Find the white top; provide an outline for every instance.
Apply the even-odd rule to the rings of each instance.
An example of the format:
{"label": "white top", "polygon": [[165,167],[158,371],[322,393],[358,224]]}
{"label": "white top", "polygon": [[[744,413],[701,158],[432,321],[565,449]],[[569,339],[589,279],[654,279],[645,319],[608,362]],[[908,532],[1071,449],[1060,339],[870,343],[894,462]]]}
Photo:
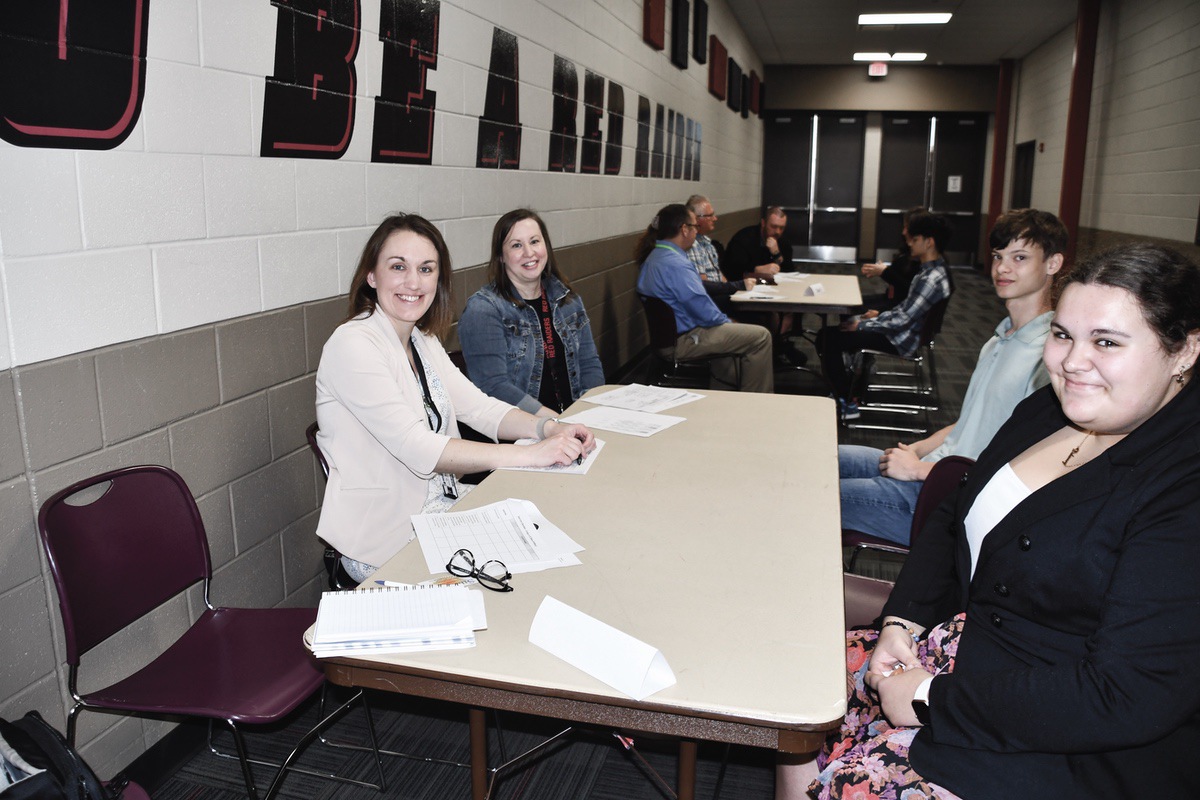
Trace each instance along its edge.
{"label": "white top", "polygon": [[1032,493],[1011,468],[1010,464],[1006,463],[993,476],[978,494],[964,521],[964,525],[971,555],[971,572],[972,578],[975,569],[982,543],[987,534],[1015,507]]}

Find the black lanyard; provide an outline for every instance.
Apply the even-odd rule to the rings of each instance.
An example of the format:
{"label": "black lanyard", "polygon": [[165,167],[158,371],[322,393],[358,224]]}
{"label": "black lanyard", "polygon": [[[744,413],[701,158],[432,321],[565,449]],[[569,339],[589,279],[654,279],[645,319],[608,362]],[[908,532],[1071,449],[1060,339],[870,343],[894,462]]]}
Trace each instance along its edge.
{"label": "black lanyard", "polygon": [[[415,369],[422,388],[427,420],[433,433],[439,433],[443,423],[443,418],[433,401],[423,363],[419,355],[415,342],[409,342]],[[446,499],[454,500],[459,497],[456,478],[452,475],[444,473],[438,473],[442,486],[442,494]]]}
{"label": "black lanyard", "polygon": [[415,342],[410,342],[410,346],[415,369],[423,391],[423,399],[426,411],[427,421],[434,433],[440,432],[443,421],[441,414],[433,402],[425,370],[417,349]]}

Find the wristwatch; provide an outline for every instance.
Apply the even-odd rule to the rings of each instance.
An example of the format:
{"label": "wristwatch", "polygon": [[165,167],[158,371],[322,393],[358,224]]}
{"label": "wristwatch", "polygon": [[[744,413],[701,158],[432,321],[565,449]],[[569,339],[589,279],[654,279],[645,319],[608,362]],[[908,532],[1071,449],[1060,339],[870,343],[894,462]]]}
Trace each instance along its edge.
{"label": "wristwatch", "polygon": [[930,712],[929,705],[922,700],[914,699],[911,704],[914,714],[921,725],[930,725]]}

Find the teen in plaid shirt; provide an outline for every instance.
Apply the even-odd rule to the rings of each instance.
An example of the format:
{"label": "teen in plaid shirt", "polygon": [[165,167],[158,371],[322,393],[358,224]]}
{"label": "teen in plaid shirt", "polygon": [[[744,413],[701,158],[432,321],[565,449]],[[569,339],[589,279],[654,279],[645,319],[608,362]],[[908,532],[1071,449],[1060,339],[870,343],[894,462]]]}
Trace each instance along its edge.
{"label": "teen in plaid shirt", "polygon": [[909,219],[907,240],[913,257],[921,260],[921,266],[904,301],[894,308],[883,312],[869,311],[859,317],[845,321],[839,327],[825,327],[818,336],[817,345],[824,373],[834,389],[842,419],[854,419],[860,416],[857,404],[851,396],[853,374],[846,367],[843,353],[857,353],[864,349],[874,349],[906,356],[912,356],[918,348],[922,322],[935,304],[951,295],[952,289],[948,269],[942,253],[950,232],[944,217],[920,212]]}

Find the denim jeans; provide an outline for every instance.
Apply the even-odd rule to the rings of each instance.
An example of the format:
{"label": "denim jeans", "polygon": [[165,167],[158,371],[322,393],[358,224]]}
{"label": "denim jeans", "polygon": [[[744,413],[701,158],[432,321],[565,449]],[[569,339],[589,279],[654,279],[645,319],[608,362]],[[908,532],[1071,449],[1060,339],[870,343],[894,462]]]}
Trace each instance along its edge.
{"label": "denim jeans", "polygon": [[879,472],[879,461],[882,451],[874,448],[851,445],[839,445],[838,452],[840,487],[841,523],[843,528],[859,531],[907,546],[910,540],[910,530],[917,499],[923,485],[923,481],[903,481],[882,476]]}

